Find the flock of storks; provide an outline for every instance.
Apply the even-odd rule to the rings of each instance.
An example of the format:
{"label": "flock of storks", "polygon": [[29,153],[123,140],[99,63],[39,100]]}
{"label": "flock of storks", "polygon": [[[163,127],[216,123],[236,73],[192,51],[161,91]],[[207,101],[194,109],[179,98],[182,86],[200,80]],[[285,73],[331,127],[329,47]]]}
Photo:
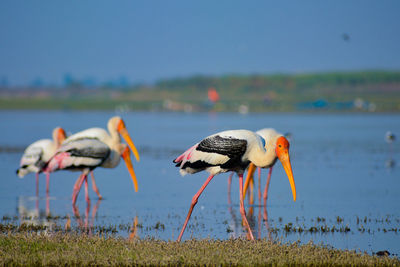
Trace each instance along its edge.
{"label": "flock of storks", "polygon": [[[178,239],[180,241],[190,218],[192,211],[204,189],[216,174],[227,172],[237,173],[239,177],[240,199],[240,211],[244,225],[247,229],[250,240],[254,238],[245,214],[244,201],[245,193],[256,168],[269,168],[268,180],[264,190],[264,202],[267,197],[268,187],[273,166],[279,158],[289,179],[293,195],[293,200],[296,201],[296,189],[289,154],[289,141],[281,134],[270,128],[255,132],[247,130],[232,130],[220,132],[209,136],[194,145],[173,161],[180,170],[181,175],[197,173],[204,170],[210,173],[206,181],[192,199],[190,208]],[[131,151],[139,162],[139,154],[126,128],[124,121],[117,116],[108,120],[108,132],[101,128],[90,128],[67,137],[65,132],[62,128],[58,127],[53,130],[53,140],[43,139],[35,142],[27,147],[23,154],[17,174],[21,177],[31,172],[36,173],[36,194],[38,194],[38,177],[41,172],[46,173],[46,192],[48,192],[49,184],[49,173],[60,170],[82,171],[73,188],[72,201],[74,205],[82,186],[85,182],[85,197],[89,202],[88,189],[88,176],[91,172],[92,185],[99,198],[102,198],[96,185],[92,170],[98,167],[109,168],[115,168],[119,163],[121,156],[124,160],[133,181],[136,192],[139,189],[130,156]],[[245,184],[243,186],[243,174],[248,167],[248,173]],[[127,144],[122,143],[121,136]]]}

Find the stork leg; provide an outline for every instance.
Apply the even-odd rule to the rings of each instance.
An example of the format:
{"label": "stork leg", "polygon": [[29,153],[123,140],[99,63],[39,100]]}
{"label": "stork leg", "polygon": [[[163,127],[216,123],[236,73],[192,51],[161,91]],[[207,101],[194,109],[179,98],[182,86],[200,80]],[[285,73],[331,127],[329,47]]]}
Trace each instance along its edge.
{"label": "stork leg", "polygon": [[241,174],[239,174],[239,178],[240,198],[240,212],[242,216],[243,221],[245,225],[248,230],[249,235],[251,240],[254,240],[254,238],[250,227],[246,217],[246,214],[244,206],[243,188],[243,173]]}
{"label": "stork leg", "polygon": [[50,193],[49,192],[49,185],[50,173],[46,172],[46,194]]}
{"label": "stork leg", "polygon": [[102,199],[102,197],[100,193],[96,184],[94,176],[93,171],[91,171],[91,175],[92,185],[93,190],[95,191],[98,196],[99,199]]}
{"label": "stork leg", "polygon": [[38,198],[39,192],[39,173],[36,173],[36,195]]}
{"label": "stork leg", "polygon": [[46,216],[48,217],[50,214],[50,198],[48,194],[46,192]]}
{"label": "stork leg", "polygon": [[80,182],[82,177],[82,173],[77,179],[74,185],[73,190],[73,194],[74,196],[77,191],[78,191]]}
{"label": "stork leg", "polygon": [[232,178],[234,174],[234,172],[231,172],[228,178],[228,204],[231,205],[231,186]]}
{"label": "stork leg", "polygon": [[266,205],[266,203],[268,196],[268,191],[271,178],[272,171],[272,167],[269,168],[268,176],[264,192],[263,197],[264,201],[264,205]]}
{"label": "stork leg", "polygon": [[258,194],[259,204],[261,207],[261,168],[258,168]]}
{"label": "stork leg", "polygon": [[258,239],[261,239],[261,195],[262,197],[261,190],[261,168],[258,168],[258,200],[259,206],[258,223]]}
{"label": "stork leg", "polygon": [[90,200],[88,190],[88,184],[87,175],[84,180],[85,182],[85,198],[88,204],[89,202],[90,204]]}
{"label": "stork leg", "polygon": [[215,175],[210,175],[197,193],[193,196],[190,208],[183,226],[181,230],[180,234],[177,240],[177,242],[180,242],[185,229],[189,220],[194,207],[196,205],[201,194],[204,190],[206,186],[207,186],[214,176]]}
{"label": "stork leg", "polygon": [[[82,173],[78,179],[78,180],[75,184],[73,192],[72,200],[73,206],[76,202],[76,200],[78,196],[80,189],[83,183],[87,177],[87,173],[86,172],[82,172]],[[79,181],[79,184],[76,183]]]}

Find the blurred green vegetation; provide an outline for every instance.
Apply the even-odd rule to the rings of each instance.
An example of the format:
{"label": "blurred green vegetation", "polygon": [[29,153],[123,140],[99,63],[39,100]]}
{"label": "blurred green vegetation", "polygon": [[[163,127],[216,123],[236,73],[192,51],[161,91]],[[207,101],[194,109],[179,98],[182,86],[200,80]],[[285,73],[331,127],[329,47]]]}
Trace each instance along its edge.
{"label": "blurred green vegetation", "polygon": [[[123,87],[103,86],[87,88],[76,82],[65,88],[0,88],[0,109],[67,109],[91,110],[95,109],[148,110],[203,111],[209,110],[235,112],[241,108],[254,112],[285,111],[357,111],[400,112],[400,72],[376,71],[358,72],[310,73],[301,74],[251,75],[199,76],[161,80],[151,85],[134,85]],[[209,88],[215,88],[219,94],[220,100],[214,104],[208,100],[207,93]]]}

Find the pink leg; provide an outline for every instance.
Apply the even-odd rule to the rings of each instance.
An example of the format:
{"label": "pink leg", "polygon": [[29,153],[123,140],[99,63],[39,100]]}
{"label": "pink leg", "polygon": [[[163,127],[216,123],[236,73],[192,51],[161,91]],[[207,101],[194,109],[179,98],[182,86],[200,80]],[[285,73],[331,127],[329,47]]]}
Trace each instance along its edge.
{"label": "pink leg", "polygon": [[271,177],[272,171],[272,167],[270,167],[269,170],[268,176],[264,192],[263,196],[264,200],[264,205],[266,205],[266,203],[268,196],[268,191]]}
{"label": "pink leg", "polygon": [[50,214],[50,203],[49,205],[50,199],[48,193],[46,193],[46,216],[49,216]]}
{"label": "pink leg", "polygon": [[46,194],[50,193],[49,192],[49,185],[50,173],[46,172]]}
{"label": "pink leg", "polygon": [[73,190],[73,195],[75,195],[79,188],[80,182],[82,177],[82,173],[77,179],[74,185]]}
{"label": "pink leg", "polygon": [[199,197],[204,190],[206,186],[207,186],[214,176],[215,175],[210,175],[197,193],[193,196],[190,208],[187,216],[178,238],[177,241],[180,242],[185,229],[189,220],[194,207],[197,203]]}
{"label": "pink leg", "polygon": [[258,168],[258,194],[259,204],[261,207],[261,168]]}
{"label": "pink leg", "polygon": [[231,186],[232,178],[234,174],[234,172],[231,172],[230,176],[229,174],[228,183],[228,204],[231,205]]}
{"label": "pink leg", "polygon": [[258,198],[259,206],[258,223],[258,239],[261,239],[261,168],[258,168]]}
{"label": "pink leg", "polygon": [[39,192],[39,173],[36,173],[36,195],[38,198]]}
{"label": "pink leg", "polygon": [[242,219],[245,225],[248,230],[249,235],[251,240],[254,240],[254,238],[250,227],[246,217],[246,214],[244,206],[243,189],[243,174],[239,174],[239,178],[240,198],[240,212],[242,216]]}
{"label": "pink leg", "polygon": [[98,196],[99,199],[102,199],[102,197],[100,193],[96,184],[94,176],[93,171],[91,171],[91,175],[92,185],[93,190],[95,191]]}
{"label": "pink leg", "polygon": [[88,204],[89,202],[90,204],[90,200],[88,190],[88,185],[87,176],[86,174],[85,181],[85,198]]}
{"label": "pink leg", "polygon": [[[79,180],[79,184],[75,183],[72,199],[73,206],[74,204],[75,206],[76,200],[77,198],[81,187],[84,181],[87,177],[87,174],[84,172],[83,172],[78,179]],[[76,186],[78,187],[75,187]]]}

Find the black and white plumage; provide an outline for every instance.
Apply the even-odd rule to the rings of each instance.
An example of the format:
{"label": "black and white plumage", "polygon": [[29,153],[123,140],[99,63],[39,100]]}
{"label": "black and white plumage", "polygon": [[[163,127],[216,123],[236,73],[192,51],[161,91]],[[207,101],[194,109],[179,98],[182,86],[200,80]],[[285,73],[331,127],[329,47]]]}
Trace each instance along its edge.
{"label": "black and white plumage", "polygon": [[[22,178],[29,173],[32,172],[36,173],[36,192],[38,195],[38,176],[42,171],[47,162],[54,154],[66,137],[66,132],[60,127],[58,127],[53,130],[52,135],[52,139],[42,139],[35,142],[30,145],[26,148],[22,157],[20,161],[20,166],[16,172],[19,177]],[[48,194],[49,188],[49,175],[50,174],[46,173],[46,191]]]}
{"label": "black and white plumage", "polygon": [[242,174],[250,162],[251,161],[255,161],[260,162],[259,156],[265,153],[264,144],[265,142],[263,138],[253,132],[246,130],[231,130],[218,133],[205,138],[201,142],[197,143],[176,159],[174,161],[177,167],[180,167],[180,172],[183,176],[188,173],[193,174],[205,170],[214,175],[224,172],[234,171]]}
{"label": "black and white plumage", "polygon": [[[49,172],[60,170],[73,170],[82,171],[81,175],[76,182],[74,187],[72,200],[74,204],[83,182],[85,182],[85,187],[86,199],[89,200],[87,190],[87,175],[97,167],[110,168],[115,168],[120,163],[120,156],[124,159],[134,184],[136,192],[138,189],[137,181],[130,158],[129,146],[138,161],[139,155],[136,148],[131,139],[127,131],[123,120],[119,117],[112,117],[108,123],[108,132],[101,128],[91,128],[80,132],[68,137],[47,164],[46,169]],[[121,143],[121,139],[120,134],[127,141],[128,145]],[[99,196],[97,188],[94,183],[94,189]]]}
{"label": "black and white plumage", "polygon": [[259,135],[251,131],[245,130],[228,130],[212,135],[204,139],[190,148],[174,160],[182,175],[189,173],[196,173],[205,170],[211,174],[197,193],[193,197],[189,211],[177,241],[180,241],[191,215],[193,209],[197,202],[199,197],[212,178],[217,174],[230,171],[236,172],[239,176],[240,200],[240,210],[243,221],[248,231],[250,239],[254,239],[250,227],[246,218],[243,200],[243,173],[251,161],[257,166],[266,167],[268,163],[265,159],[267,152],[265,148],[265,140]]}

